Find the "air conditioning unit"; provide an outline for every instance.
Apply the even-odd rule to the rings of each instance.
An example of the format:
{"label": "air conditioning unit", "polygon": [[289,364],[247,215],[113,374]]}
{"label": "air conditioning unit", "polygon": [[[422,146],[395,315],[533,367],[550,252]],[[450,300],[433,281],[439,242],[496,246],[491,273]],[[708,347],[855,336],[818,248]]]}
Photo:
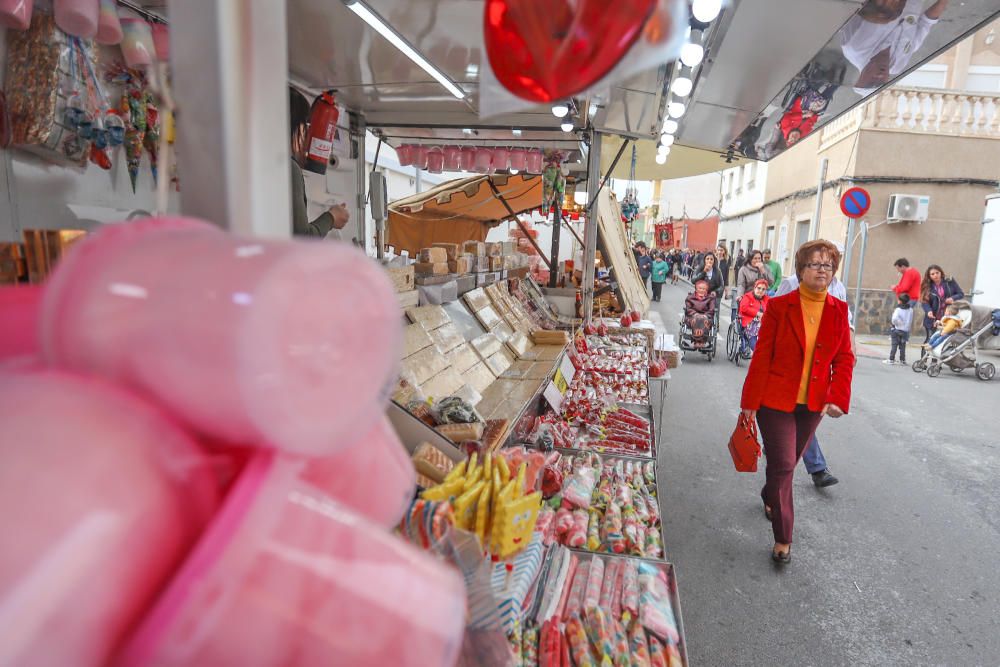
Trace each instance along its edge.
{"label": "air conditioning unit", "polygon": [[928,216],[930,197],[922,195],[898,194],[892,194],[889,199],[887,218],[887,223],[912,222],[922,223],[926,221]]}

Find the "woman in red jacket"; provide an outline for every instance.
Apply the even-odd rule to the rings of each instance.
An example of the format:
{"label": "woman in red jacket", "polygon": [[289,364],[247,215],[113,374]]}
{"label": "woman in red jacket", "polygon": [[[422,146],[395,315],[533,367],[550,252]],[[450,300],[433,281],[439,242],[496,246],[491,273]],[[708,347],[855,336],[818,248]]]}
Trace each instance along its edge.
{"label": "woman in red jacket", "polygon": [[840,253],[830,241],[818,240],[803,244],[796,253],[795,264],[799,290],[770,300],[763,316],[756,349],[743,388],[741,407],[746,416],[757,419],[766,455],[766,482],[761,494],[767,515],[771,519],[775,543],[771,557],[778,563],[790,563],[793,522],[792,476],[797,463],[823,416],[838,417],[848,413],[854,364],[846,303],[827,294],[827,288],[839,266]]}

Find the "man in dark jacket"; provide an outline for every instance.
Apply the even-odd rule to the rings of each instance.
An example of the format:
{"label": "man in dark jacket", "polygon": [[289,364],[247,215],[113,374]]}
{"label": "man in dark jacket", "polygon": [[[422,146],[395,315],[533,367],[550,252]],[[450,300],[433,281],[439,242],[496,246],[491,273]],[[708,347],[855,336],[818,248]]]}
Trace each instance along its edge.
{"label": "man in dark jacket", "polygon": [[644,285],[648,287],[652,269],[653,262],[644,243],[640,242],[638,245],[639,255],[637,259],[637,263],[640,275],[644,283]]}
{"label": "man in dark jacket", "polygon": [[291,134],[291,165],[290,169],[292,212],[292,236],[307,236],[317,238],[326,238],[332,231],[336,232],[332,236],[340,236],[340,232],[349,222],[350,214],[345,204],[334,205],[310,223],[308,217],[305,184],[302,168],[308,148],[308,126],[311,109],[308,100],[298,91],[289,87],[289,103]]}

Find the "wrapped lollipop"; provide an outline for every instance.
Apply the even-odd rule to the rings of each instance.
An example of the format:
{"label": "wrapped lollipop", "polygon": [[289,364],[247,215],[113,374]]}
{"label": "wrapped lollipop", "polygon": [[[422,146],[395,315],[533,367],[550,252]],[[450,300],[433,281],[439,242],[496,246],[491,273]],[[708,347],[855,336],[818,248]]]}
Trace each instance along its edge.
{"label": "wrapped lollipop", "polygon": [[573,523],[573,516],[571,511],[566,508],[560,508],[555,515],[554,522],[555,534],[558,536],[564,536],[572,529]]}
{"label": "wrapped lollipop", "polygon": [[644,475],[645,479],[648,484],[655,484],[655,466],[653,461],[645,462],[644,469]]}
{"label": "wrapped lollipop", "polygon": [[587,549],[590,551],[599,551],[601,544],[601,516],[596,510],[590,509],[589,516],[587,538]]}
{"label": "wrapped lollipop", "polygon": [[542,535],[543,543],[548,546],[555,542],[555,511],[549,506],[543,505],[538,515],[536,522],[535,531]]}
{"label": "wrapped lollipop", "polygon": [[649,647],[645,631],[640,623],[637,620],[632,623],[628,632],[629,638],[629,646],[633,664],[634,667],[650,667],[650,660]]}
{"label": "wrapped lollipop", "polygon": [[627,542],[627,549],[629,554],[639,556],[644,556],[645,530],[638,522],[633,508],[626,508],[623,519],[623,533]]}
{"label": "wrapped lollipop", "polygon": [[589,576],[591,562],[580,562],[578,566],[570,587],[567,602],[562,618],[567,619],[574,614],[579,614],[583,608],[583,602]]}
{"label": "wrapped lollipop", "polygon": [[573,522],[572,526],[566,535],[566,540],[565,544],[574,548],[579,548],[584,546],[587,540],[587,534],[589,519],[588,513],[582,509],[578,509],[573,512]]}
{"label": "wrapped lollipop", "polygon": [[655,637],[649,637],[649,659],[650,667],[668,667],[666,652],[662,643]]}
{"label": "wrapped lollipop", "polygon": [[158,177],[158,153],[160,138],[160,134],[159,113],[157,108],[148,100],[146,109],[147,123],[147,129],[143,137],[143,146],[149,155],[152,175],[154,182],[156,182]]}
{"label": "wrapped lollipop", "polygon": [[660,558],[663,554],[663,549],[662,540],[660,536],[658,527],[650,526],[646,530],[646,534],[644,546],[645,556],[652,558]]}
{"label": "wrapped lollipop", "polygon": [[592,498],[592,505],[601,509],[605,509],[611,501],[613,497],[613,488],[611,476],[603,473],[601,479],[596,489]]}
{"label": "wrapped lollipop", "polygon": [[610,609],[611,615],[617,618],[622,618],[622,593],[625,571],[628,566],[627,561],[619,560],[619,566],[616,572],[616,577],[613,585],[612,598]]}
{"label": "wrapped lollipop", "polygon": [[578,614],[574,614],[567,620],[565,634],[574,663],[578,667],[598,667],[599,664],[592,650],[583,622]]}
{"label": "wrapped lollipop", "polygon": [[592,560],[590,566],[583,601],[583,609],[585,613],[589,613],[598,607],[600,598],[600,594],[605,571],[605,564],[603,559],[595,556]]}
{"label": "wrapped lollipop", "polygon": [[620,568],[624,561],[617,559],[613,559],[606,567],[605,576],[602,585],[599,603],[599,607],[606,610],[611,610],[615,586]]}
{"label": "wrapped lollipop", "polygon": [[537,624],[532,623],[528,623],[524,629],[522,635],[522,659],[523,667],[538,667],[538,644],[539,636]]}
{"label": "wrapped lollipop", "polygon": [[636,562],[631,560],[627,560],[623,578],[622,591],[622,605],[623,613],[628,613],[633,618],[638,619],[639,613],[639,608],[640,592],[638,580],[638,566]]}
{"label": "wrapped lollipop", "polygon": [[618,554],[625,553],[627,546],[626,540],[623,532],[623,524],[621,511],[617,503],[613,502],[608,506],[602,527],[605,546],[609,552]]}
{"label": "wrapped lollipop", "polygon": [[649,493],[644,493],[643,496],[650,519],[650,523],[654,525],[660,522],[659,508],[657,499]]}
{"label": "wrapped lollipop", "polygon": [[642,524],[647,526],[650,522],[650,518],[647,504],[641,492],[635,490],[632,494],[633,501],[632,506],[637,519]]}

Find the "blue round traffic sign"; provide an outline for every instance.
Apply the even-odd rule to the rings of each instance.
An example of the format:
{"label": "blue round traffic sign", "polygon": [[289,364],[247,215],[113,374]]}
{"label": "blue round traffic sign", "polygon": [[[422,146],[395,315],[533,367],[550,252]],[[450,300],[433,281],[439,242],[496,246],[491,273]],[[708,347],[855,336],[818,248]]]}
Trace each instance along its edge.
{"label": "blue round traffic sign", "polygon": [[871,197],[867,190],[857,187],[852,187],[845,192],[842,197],[840,203],[841,210],[845,216],[852,218],[858,218],[864,216],[870,208],[871,204]]}

